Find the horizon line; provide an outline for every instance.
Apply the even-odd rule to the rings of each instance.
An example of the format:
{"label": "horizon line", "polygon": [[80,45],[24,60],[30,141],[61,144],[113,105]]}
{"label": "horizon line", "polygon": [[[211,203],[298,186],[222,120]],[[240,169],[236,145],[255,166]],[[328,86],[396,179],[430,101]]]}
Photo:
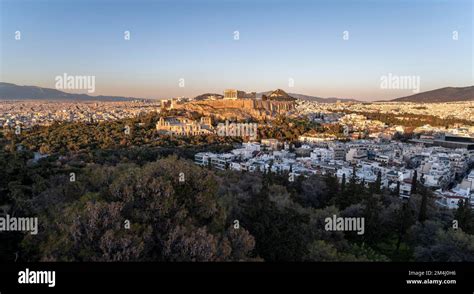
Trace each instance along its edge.
{"label": "horizon line", "polygon": [[[474,87],[474,83],[473,85],[461,86],[446,86],[427,90],[416,93],[410,94],[412,95],[399,96],[395,98],[381,99],[376,98],[369,100],[361,100],[357,98],[351,97],[338,97],[334,96],[326,97],[322,97],[317,95],[302,93],[290,92],[281,88],[277,88],[273,90],[267,91],[244,91],[247,92],[254,92],[258,94],[266,93],[277,90],[282,90],[289,94],[293,94],[300,95],[322,99],[331,99],[352,100],[356,100],[356,102],[368,103],[369,102],[391,102],[396,99],[401,98],[407,97],[423,93],[446,88],[463,88]],[[34,85],[23,85],[10,82],[6,82],[0,81],[0,83],[7,84],[11,84],[16,86],[27,87],[35,87],[45,89],[56,90],[67,94],[74,95],[84,95],[92,97],[98,97],[102,96],[107,97],[117,97],[133,99],[160,100],[162,100],[185,97],[186,98],[194,98],[201,95],[209,93],[210,94],[216,94],[221,95],[223,94],[212,92],[206,92],[195,95],[193,97],[189,96],[180,96],[176,95],[172,97],[165,97],[157,98],[147,97],[125,96],[117,95],[101,94],[91,95],[91,93],[73,92],[69,92],[62,90],[54,88],[47,87]],[[234,89],[232,88],[225,88],[220,92],[223,93],[227,89]],[[235,88],[235,90],[241,90],[236,88]]]}

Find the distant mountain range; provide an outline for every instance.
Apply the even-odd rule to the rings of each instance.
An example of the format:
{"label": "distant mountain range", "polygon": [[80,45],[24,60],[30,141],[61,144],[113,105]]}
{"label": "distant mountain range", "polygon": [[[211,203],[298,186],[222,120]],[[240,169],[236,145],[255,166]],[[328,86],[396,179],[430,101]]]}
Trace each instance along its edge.
{"label": "distant mountain range", "polygon": [[[75,94],[63,92],[55,89],[32,86],[20,86],[15,84],[0,82],[0,100],[36,100],[79,101],[121,101],[144,100],[150,100],[143,98],[126,97],[120,96],[93,96],[85,94]],[[474,101],[474,86],[466,87],[447,87],[420,93],[409,96],[383,101],[386,102],[409,102],[430,103],[443,102],[466,101]],[[362,102],[355,99],[347,98],[337,98],[333,97],[327,98],[294,93],[283,94],[299,99],[324,103],[334,103],[338,101],[343,102]],[[206,93],[196,97],[198,100],[205,99],[210,96],[214,96],[220,98],[224,97],[220,94]],[[280,90],[256,93],[259,99],[264,95],[269,97]]]}
{"label": "distant mountain range", "polygon": [[361,102],[361,101],[351,98],[347,98],[329,97],[325,98],[300,94],[291,93],[290,95],[294,97],[299,99],[306,100],[314,101],[322,103],[335,103],[339,101],[340,102]]}
{"label": "distant mountain range", "polygon": [[[312,101],[322,103],[336,103],[337,101],[344,102],[361,102],[359,101],[354,99],[346,98],[336,98],[332,97],[328,98],[324,98],[320,97],[301,94],[293,93],[288,93],[289,96],[299,99],[304,100]],[[267,92],[263,92],[257,93],[257,97],[260,98],[264,95],[267,96],[271,95],[274,91],[265,91]]]}
{"label": "distant mountain range", "polygon": [[217,98],[218,99],[222,99],[224,96],[222,94],[212,93],[204,93],[206,94],[202,94],[195,97],[194,100],[205,100],[210,98],[211,97]]}
{"label": "distant mountain range", "polygon": [[430,103],[443,102],[466,101],[474,101],[474,86],[470,86],[466,87],[447,87],[424,92],[423,92],[409,96],[394,99],[389,101],[396,102],[407,102]]}
{"label": "distant mountain range", "polygon": [[[424,92],[418,93],[410,96],[402,97],[390,100],[381,100],[378,102],[406,102],[429,103],[464,101],[474,101],[474,86],[470,86],[466,87],[447,87]],[[358,100],[350,98],[337,98],[335,97],[325,98],[314,96],[293,93],[289,93],[289,95],[295,98],[323,103],[348,102],[362,102]],[[273,92],[271,91],[258,93],[257,96],[267,95]]]}
{"label": "distant mountain range", "polygon": [[0,82],[0,100],[53,100],[62,101],[66,100],[71,101],[122,101],[145,100],[141,98],[114,96],[92,96],[85,94],[73,94],[60,91],[55,89],[38,87],[36,86],[20,86],[15,84]]}
{"label": "distant mountain range", "polygon": [[274,91],[273,91],[267,95],[262,95],[262,100],[266,100],[283,101],[295,101],[296,99],[296,98],[287,93],[283,90],[282,89],[278,89]]}

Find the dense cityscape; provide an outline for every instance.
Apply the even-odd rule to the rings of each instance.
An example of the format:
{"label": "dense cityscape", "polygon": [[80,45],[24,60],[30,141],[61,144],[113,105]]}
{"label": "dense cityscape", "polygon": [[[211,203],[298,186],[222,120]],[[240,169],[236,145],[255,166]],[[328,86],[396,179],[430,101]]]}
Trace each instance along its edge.
{"label": "dense cityscape", "polygon": [[[302,176],[334,174],[340,182],[351,177],[353,173],[367,185],[374,184],[378,179],[380,187],[394,191],[402,198],[409,198],[414,174],[427,187],[433,190],[438,205],[452,209],[457,208],[460,199],[474,207],[474,171],[471,171],[474,161],[474,125],[468,123],[474,120],[474,102],[434,103],[344,103],[322,103],[294,99],[295,107],[284,114],[289,117],[302,118],[318,126],[292,139],[260,138],[234,134],[229,136],[243,139],[241,146],[225,153],[199,152],[194,155],[195,164],[220,169],[254,172],[290,173],[297,177]],[[247,93],[235,90],[228,90],[220,97],[212,96],[196,99],[182,97],[159,101],[101,102],[71,102],[5,101],[0,103],[0,122],[5,132],[19,130],[26,131],[35,126],[49,126],[56,122],[102,122],[133,118],[150,113],[164,113],[156,126],[156,132],[174,136],[218,135],[218,125],[210,117],[204,122],[202,117],[200,121],[166,114],[171,110],[183,109],[195,102],[200,103],[222,101],[225,105],[222,109],[233,108],[232,104],[239,100],[257,100],[256,93]],[[367,118],[364,113],[388,114],[395,116],[399,124]],[[289,95],[282,90],[278,90],[269,95],[269,99],[288,100]],[[449,120],[449,124],[431,125],[426,117]],[[417,117],[422,117],[420,125],[412,124]],[[38,151],[37,157],[49,156]],[[221,111],[217,111],[212,117],[220,116]],[[237,118],[232,115],[225,120]]]}
{"label": "dense cityscape", "polygon": [[[358,1],[296,0],[210,0],[32,1],[0,0],[0,294],[43,290],[60,293],[101,291],[149,289],[179,291],[184,286],[207,293],[219,283],[247,292],[260,283],[267,292],[288,284],[291,293],[309,289],[340,292],[376,289],[378,294],[397,289],[402,293],[440,290],[446,293],[474,293],[474,153],[473,0]],[[303,272],[311,272],[311,279],[304,278]],[[298,281],[288,280],[292,271]]]}

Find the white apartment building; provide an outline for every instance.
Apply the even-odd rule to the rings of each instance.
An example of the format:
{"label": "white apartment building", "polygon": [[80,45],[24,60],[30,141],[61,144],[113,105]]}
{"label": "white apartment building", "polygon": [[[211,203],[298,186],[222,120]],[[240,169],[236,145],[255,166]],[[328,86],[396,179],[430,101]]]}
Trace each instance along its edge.
{"label": "white apartment building", "polygon": [[364,159],[367,159],[368,153],[366,149],[358,148],[351,148],[347,151],[346,156],[346,161],[353,162],[357,162]]}
{"label": "white apartment building", "polygon": [[198,152],[200,153],[196,153],[194,158],[195,158],[194,162],[199,165],[202,166],[207,166],[210,162],[211,159],[217,156],[218,155],[213,153],[207,152]]}
{"label": "white apartment building", "polygon": [[318,162],[327,162],[333,160],[334,160],[334,151],[328,149],[322,148],[315,148],[310,154],[310,158],[315,161]]}

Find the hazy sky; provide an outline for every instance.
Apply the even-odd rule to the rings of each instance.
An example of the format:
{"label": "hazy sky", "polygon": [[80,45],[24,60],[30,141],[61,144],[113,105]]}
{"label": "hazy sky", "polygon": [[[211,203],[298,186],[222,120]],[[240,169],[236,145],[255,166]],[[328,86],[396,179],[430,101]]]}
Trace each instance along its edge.
{"label": "hazy sky", "polygon": [[[390,74],[404,76],[419,76],[421,92],[447,86],[467,86],[473,84],[473,0],[421,1],[417,0],[371,1],[299,1],[295,0],[277,1],[221,1],[178,0],[172,1],[82,1],[78,0],[46,1],[0,0],[1,19],[0,24],[0,81],[54,88],[56,75],[96,75],[96,91],[93,95],[113,95],[158,98],[181,96],[193,96],[208,92],[222,93],[227,87],[257,92],[280,88],[290,92],[326,97],[348,97],[366,100],[394,98],[412,94],[412,89],[381,89],[381,77]],[[131,41],[124,40],[125,30],[131,31]],[[15,31],[21,31],[21,40],[15,40]],[[344,31],[349,31],[349,40],[343,40]],[[234,31],[239,31],[239,40],[234,40]],[[453,30],[458,32],[458,40],[453,40]],[[289,87],[289,79],[293,79],[294,87]],[[180,87],[180,79],[184,79],[184,87]]]}

